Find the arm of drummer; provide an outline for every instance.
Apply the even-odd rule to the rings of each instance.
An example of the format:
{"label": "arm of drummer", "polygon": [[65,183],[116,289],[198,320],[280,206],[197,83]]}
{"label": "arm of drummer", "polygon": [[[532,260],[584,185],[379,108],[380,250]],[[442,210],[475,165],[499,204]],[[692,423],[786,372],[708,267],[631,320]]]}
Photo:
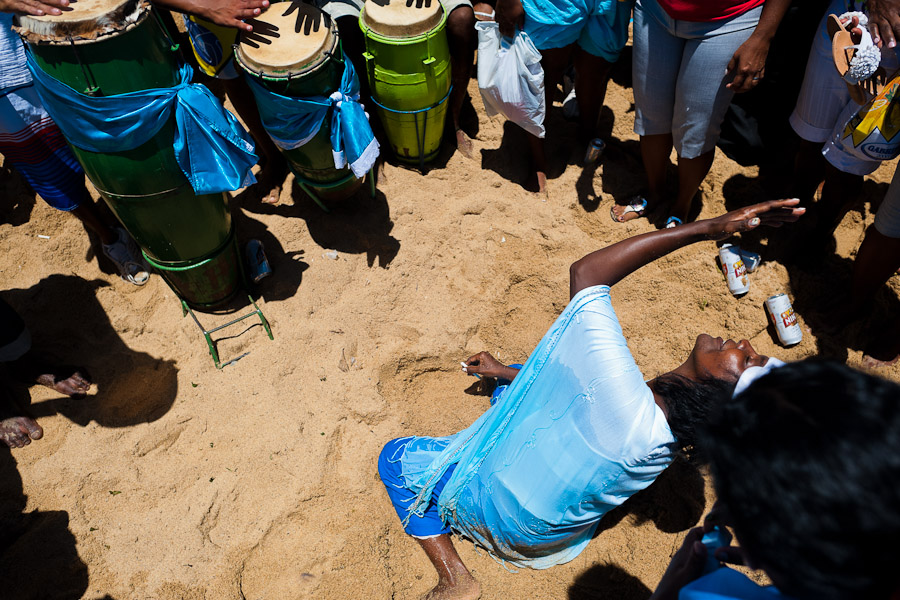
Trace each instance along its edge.
{"label": "arm of drummer", "polygon": [[44,15],[58,15],[62,14],[61,10],[69,6],[69,0],[0,0],[0,12],[5,12],[23,15],[43,16]]}
{"label": "arm of drummer", "polygon": [[723,215],[631,237],[591,253],[572,264],[570,268],[570,298],[586,288],[598,285],[611,286],[638,269],[680,248],[704,240],[722,240],[738,232],[745,232],[763,225],[778,227],[785,223],[796,221],[806,210],[800,207],[798,198],[764,202],[732,211]]}
{"label": "arm of drummer", "polygon": [[220,26],[235,28],[248,32],[253,30],[252,24],[243,21],[259,16],[263,10],[269,6],[269,0],[154,0],[154,3],[166,8],[179,12],[196,16]]}

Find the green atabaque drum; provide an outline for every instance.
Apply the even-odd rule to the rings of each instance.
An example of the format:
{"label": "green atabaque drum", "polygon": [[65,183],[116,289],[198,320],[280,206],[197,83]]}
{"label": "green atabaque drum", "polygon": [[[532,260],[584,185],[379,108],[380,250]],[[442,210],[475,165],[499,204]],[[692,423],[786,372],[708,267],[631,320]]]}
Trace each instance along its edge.
{"label": "green atabaque drum", "polygon": [[[178,85],[182,59],[179,51],[148,2],[139,0],[77,0],[61,16],[19,17],[20,31],[37,63],[43,71],[81,93],[103,96]],[[95,153],[70,145],[89,178],[122,224],[149,257],[163,261],[191,261],[207,255],[224,244],[231,233],[231,217],[224,194],[196,195],[175,159],[173,145],[175,127],[174,116],[151,140],[132,150],[114,153]],[[64,121],[66,114],[52,114],[53,120]]]}
{"label": "green atabaque drum", "polygon": [[[308,32],[294,33],[296,15],[283,15],[289,3],[274,3],[255,20],[278,27],[280,38],[270,38],[271,44],[249,45],[243,38],[235,48],[236,62],[243,71],[266,89],[279,95],[298,98],[321,96],[327,97],[339,89],[344,68],[337,28],[326,14],[310,5],[303,7],[314,24]],[[332,114],[328,113],[315,137],[299,147],[282,151],[295,177],[311,188],[320,199],[337,200],[347,198],[356,192],[362,183],[347,166],[341,169],[335,168],[330,138]]]}
{"label": "green atabaque drum", "polygon": [[144,256],[148,263],[160,273],[176,294],[195,309],[213,309],[231,299],[243,286],[244,278],[238,245],[233,230],[223,245],[208,255],[187,263],[181,262],[167,262],[155,260],[145,252]]}
{"label": "green atabaque drum", "polygon": [[389,2],[384,5],[368,0],[362,10],[359,22],[365,38],[367,75],[373,98],[390,144],[399,159],[410,163],[420,163],[433,159],[439,151],[444,129],[448,97],[451,85],[450,56],[446,33],[446,16],[440,2],[414,3],[410,6],[401,1]]}

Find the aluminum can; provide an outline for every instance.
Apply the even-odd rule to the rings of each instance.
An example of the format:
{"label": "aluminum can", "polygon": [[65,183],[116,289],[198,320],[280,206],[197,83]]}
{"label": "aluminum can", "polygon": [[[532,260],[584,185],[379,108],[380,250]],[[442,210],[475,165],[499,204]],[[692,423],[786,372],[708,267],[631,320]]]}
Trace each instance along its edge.
{"label": "aluminum can", "polygon": [[601,138],[593,138],[589,144],[585,155],[584,162],[585,165],[589,165],[597,162],[605,150],[606,144]]}
{"label": "aluminum can", "polygon": [[263,245],[261,241],[252,238],[246,245],[245,251],[249,273],[252,281],[256,283],[273,273],[265,254]]}
{"label": "aluminum can", "polygon": [[803,339],[802,330],[796,315],[792,307],[790,300],[786,294],[781,293],[772,296],[767,299],[765,303],[766,309],[775,328],[780,342],[786,346],[791,346],[798,343]]}
{"label": "aluminum can", "polygon": [[753,273],[761,263],[761,255],[740,248],[736,248],[741,256],[747,271],[747,273]]}
{"label": "aluminum can", "polygon": [[729,290],[733,295],[738,296],[745,294],[749,291],[749,280],[747,275],[747,271],[740,253],[736,247],[726,244],[720,248],[719,255],[722,271],[725,276]]}

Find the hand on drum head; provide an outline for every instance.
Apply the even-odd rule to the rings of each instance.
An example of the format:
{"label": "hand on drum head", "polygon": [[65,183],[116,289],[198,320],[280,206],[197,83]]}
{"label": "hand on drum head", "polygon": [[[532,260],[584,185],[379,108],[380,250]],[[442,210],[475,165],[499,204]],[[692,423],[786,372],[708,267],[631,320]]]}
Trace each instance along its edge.
{"label": "hand on drum head", "polygon": [[278,27],[270,23],[259,21],[255,19],[247,20],[247,25],[251,25],[252,29],[248,32],[241,34],[241,43],[256,48],[260,48],[259,44],[263,44],[268,45],[272,43],[269,38],[279,38]]}
{"label": "hand on drum head", "polygon": [[292,0],[290,5],[282,16],[287,16],[296,11],[297,15],[295,25],[295,33],[300,33],[302,28],[304,35],[308,35],[312,32],[318,32],[322,24],[324,13],[320,10],[302,0]]}
{"label": "hand on drum head", "polygon": [[25,15],[41,16],[46,15],[58,15],[62,14],[62,10],[72,10],[69,7],[69,0],[0,0],[0,12],[7,12]]}
{"label": "hand on drum head", "polygon": [[[406,0],[406,7],[414,7],[420,9],[424,7],[426,8],[430,8],[432,4],[433,0]],[[388,6],[392,0],[372,0],[373,3],[382,6]]]}

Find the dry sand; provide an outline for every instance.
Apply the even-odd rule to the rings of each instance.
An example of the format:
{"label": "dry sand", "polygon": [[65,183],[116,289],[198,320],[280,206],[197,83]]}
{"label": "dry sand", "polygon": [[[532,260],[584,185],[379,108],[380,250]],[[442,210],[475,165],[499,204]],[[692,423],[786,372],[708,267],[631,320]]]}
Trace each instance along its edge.
{"label": "dry sand", "polygon": [[[270,342],[258,327],[232,329],[235,338],[219,343],[224,359],[250,354],[222,371],[215,370],[199,332],[159,276],[139,289],[100,271],[84,231],[75,219],[37,202],[15,173],[1,171],[0,293],[30,321],[37,346],[90,369],[98,386],[85,401],[68,400],[43,387],[30,390],[31,402],[46,438],[14,453],[0,450],[4,597],[150,599],[415,598],[435,584],[435,576],[422,552],[404,535],[376,473],[376,456],[387,439],[410,434],[445,435],[465,427],[488,407],[458,363],[482,348],[507,361],[523,360],[567,302],[568,265],[591,250],[655,227],[645,219],[618,226],[607,216],[611,204],[641,190],[643,177],[633,124],[632,90],[611,83],[604,114],[611,131],[606,159],[596,172],[581,173],[574,125],[552,115],[550,151],[557,163],[547,203],[522,188],[526,172],[524,135],[513,126],[485,119],[474,81],[470,87],[478,113],[480,164],[448,151],[427,175],[390,165],[375,199],[361,196],[326,215],[297,189],[286,188],[278,207],[262,206],[247,193],[234,201],[239,237],[263,239],[276,274],[260,286],[261,304],[276,337]],[[866,200],[846,217],[837,234],[837,252],[813,272],[793,271],[771,260],[751,276],[751,292],[741,300],[731,297],[715,264],[716,248],[710,241],[685,248],[639,271],[615,287],[613,301],[637,362],[648,377],[676,366],[686,357],[698,332],[749,339],[759,351],[792,360],[822,352],[858,365],[865,327],[855,324],[840,341],[816,335],[803,317],[846,282],[853,255],[873,214],[869,201],[882,197],[894,165],[885,165],[866,183]],[[603,520],[602,532],[574,562],[548,570],[512,573],[466,543],[459,552],[484,587],[484,598],[647,598],[684,534],[711,505],[712,496],[697,470],[677,463],[655,485]],[[757,181],[758,169],[741,167],[719,154],[703,189],[703,218],[768,196]],[[790,291],[804,323],[805,341],[787,351],[775,344],[761,305],[766,296]],[[771,259],[780,244],[777,229],[751,234],[742,243]],[[881,294],[869,323],[897,314],[897,282]],[[205,324],[222,323],[227,317],[200,315]],[[883,372],[897,379],[896,366]]]}

